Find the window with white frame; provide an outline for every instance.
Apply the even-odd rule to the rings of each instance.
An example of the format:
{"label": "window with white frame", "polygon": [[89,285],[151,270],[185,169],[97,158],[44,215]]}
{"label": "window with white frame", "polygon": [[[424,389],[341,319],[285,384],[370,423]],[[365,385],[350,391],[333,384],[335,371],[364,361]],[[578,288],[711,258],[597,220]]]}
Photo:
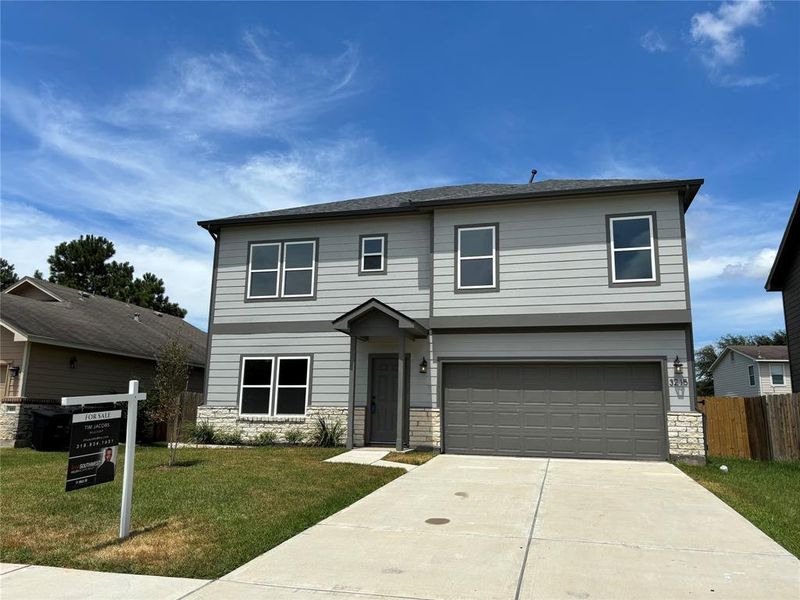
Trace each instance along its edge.
{"label": "window with white frame", "polygon": [[749,365],[748,368],[749,385],[752,386],[756,386],[755,370],[753,365]]}
{"label": "window with white frame", "polygon": [[656,281],[656,269],[655,242],[652,215],[609,217],[611,277],[612,283],[643,283]]}
{"label": "window with white frame", "polygon": [[282,283],[282,297],[288,297],[313,296],[314,290],[315,249],[317,244],[313,241],[303,241],[301,242],[284,242],[284,255]]}
{"label": "window with white frame", "polygon": [[274,414],[278,416],[291,415],[305,415],[308,395],[309,367],[309,357],[278,357],[278,364],[276,396]]}
{"label": "window with white frame", "polygon": [[457,290],[467,290],[492,289],[497,287],[497,225],[457,227],[456,270]]}
{"label": "window with white frame", "polygon": [[770,369],[771,379],[772,385],[779,385],[781,386],[785,384],[784,373],[784,367],[782,363],[770,363]]}
{"label": "window with white frame", "polygon": [[312,240],[297,241],[252,243],[250,247],[248,266],[247,299],[299,298],[314,296],[316,260],[316,241]]}
{"label": "window with white frame", "polygon": [[243,357],[241,369],[240,400],[240,416],[305,416],[308,400],[311,361],[309,356],[278,356],[276,357]]}
{"label": "window with white frame", "polygon": [[242,362],[240,401],[240,414],[245,415],[269,415],[272,395],[273,368],[274,362],[273,358],[251,357],[243,357]]}
{"label": "window with white frame", "polygon": [[386,235],[375,235],[373,236],[364,236],[361,238],[360,251],[360,264],[359,268],[362,273],[386,273]]}

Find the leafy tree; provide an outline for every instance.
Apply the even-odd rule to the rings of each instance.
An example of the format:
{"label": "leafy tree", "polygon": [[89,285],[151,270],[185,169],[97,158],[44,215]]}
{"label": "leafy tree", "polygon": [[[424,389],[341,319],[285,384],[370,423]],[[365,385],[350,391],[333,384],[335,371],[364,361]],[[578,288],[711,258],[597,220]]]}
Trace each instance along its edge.
{"label": "leafy tree", "polygon": [[786,332],[782,330],[777,330],[769,334],[744,335],[730,334],[723,335],[713,344],[708,344],[695,351],[695,370],[698,396],[713,396],[713,380],[710,368],[717,359],[719,355],[727,346],[736,345],[786,345],[787,341]]}
{"label": "leafy tree", "polygon": [[42,280],[44,279],[44,276],[42,272],[38,269],[36,269],[33,274],[33,276],[35,279]]}
{"label": "leafy tree", "polygon": [[134,278],[134,268],[130,263],[111,260],[115,253],[114,243],[102,236],[85,235],[76,240],[60,243],[48,259],[50,267],[50,281],[59,284],[130,303],[182,318],[186,315],[186,310],[170,300],[165,294],[164,282],[154,274],[146,273],[140,278]]}
{"label": "leafy tree", "polygon": [[61,243],[55,247],[54,252],[47,260],[50,267],[50,281],[69,287],[95,294],[108,296],[110,276],[109,269],[111,265],[107,263],[115,253],[114,245],[111,241],[101,236],[81,235],[79,239]]}
{"label": "leafy tree", "polygon": [[153,384],[148,400],[152,402],[149,408],[149,416],[153,421],[167,423],[168,461],[168,466],[174,466],[177,453],[177,445],[183,425],[184,402],[186,397],[183,393],[186,389],[189,375],[188,354],[188,347],[177,339],[171,339],[161,348],[157,357],[155,373]]}
{"label": "leafy tree", "polygon": [[0,257],[0,290],[2,290],[17,282],[19,278],[14,269],[14,265],[9,263],[6,259]]}

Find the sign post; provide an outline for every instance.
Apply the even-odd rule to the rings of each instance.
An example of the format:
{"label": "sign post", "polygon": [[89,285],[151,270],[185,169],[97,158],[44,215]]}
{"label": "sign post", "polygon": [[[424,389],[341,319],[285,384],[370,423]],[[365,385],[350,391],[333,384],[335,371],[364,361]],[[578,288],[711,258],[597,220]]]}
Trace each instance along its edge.
{"label": "sign post", "polygon": [[[130,380],[128,394],[116,394],[89,396],[63,397],[61,402],[62,406],[74,406],[92,404],[101,404],[121,402],[128,402],[126,434],[125,461],[123,476],[123,484],[119,538],[124,539],[128,537],[130,530],[130,522],[133,482],[135,451],[136,427],[138,408],[138,402],[146,399],[146,394],[138,392],[139,384],[138,380]],[[102,413],[89,413],[97,416],[93,419],[87,419],[87,415],[73,415],[73,425],[76,417],[82,417],[81,421],[92,420],[101,424],[108,423],[113,417],[112,413],[120,411],[110,411],[106,414]]]}

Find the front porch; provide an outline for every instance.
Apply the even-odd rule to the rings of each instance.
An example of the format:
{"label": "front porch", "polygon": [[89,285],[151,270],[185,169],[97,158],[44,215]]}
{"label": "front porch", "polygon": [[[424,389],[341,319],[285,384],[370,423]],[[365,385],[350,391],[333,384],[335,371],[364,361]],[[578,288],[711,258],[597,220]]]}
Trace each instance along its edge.
{"label": "front porch", "polygon": [[[348,448],[361,445],[392,446],[397,450],[412,446],[438,446],[439,411],[434,409],[435,398],[428,371],[428,360],[430,349],[428,330],[418,322],[373,298],[333,321],[334,328],[350,336],[347,441]],[[411,407],[413,397],[417,405],[424,403],[427,407]]]}

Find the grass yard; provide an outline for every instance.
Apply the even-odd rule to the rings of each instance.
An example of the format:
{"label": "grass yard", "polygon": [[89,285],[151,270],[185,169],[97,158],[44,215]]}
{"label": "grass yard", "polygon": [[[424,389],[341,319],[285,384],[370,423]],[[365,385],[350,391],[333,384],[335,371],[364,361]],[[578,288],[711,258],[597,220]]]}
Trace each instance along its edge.
{"label": "grass yard", "polygon": [[[794,555],[800,557],[800,461],[771,462],[753,461],[743,459],[711,457],[706,466],[677,465],[687,474],[719,497]],[[724,474],[718,469],[723,464],[729,466],[729,474]]]}
{"label": "grass yard", "polygon": [[122,572],[205,578],[219,577],[359,499],[404,473],[400,470],[349,464],[333,464],[320,462],[343,451],[339,449],[266,447],[235,449],[181,449],[178,455],[180,466],[166,468],[167,450],[163,447],[137,447],[132,518],[132,537],[121,543],[117,540],[121,491],[121,469],[115,482],[64,493],[67,453],[44,453],[26,449],[0,450],[0,561]]}
{"label": "grass yard", "polygon": [[400,463],[415,465],[420,465],[425,463],[437,455],[439,453],[435,451],[421,451],[413,450],[406,452],[390,452],[383,460]]}

